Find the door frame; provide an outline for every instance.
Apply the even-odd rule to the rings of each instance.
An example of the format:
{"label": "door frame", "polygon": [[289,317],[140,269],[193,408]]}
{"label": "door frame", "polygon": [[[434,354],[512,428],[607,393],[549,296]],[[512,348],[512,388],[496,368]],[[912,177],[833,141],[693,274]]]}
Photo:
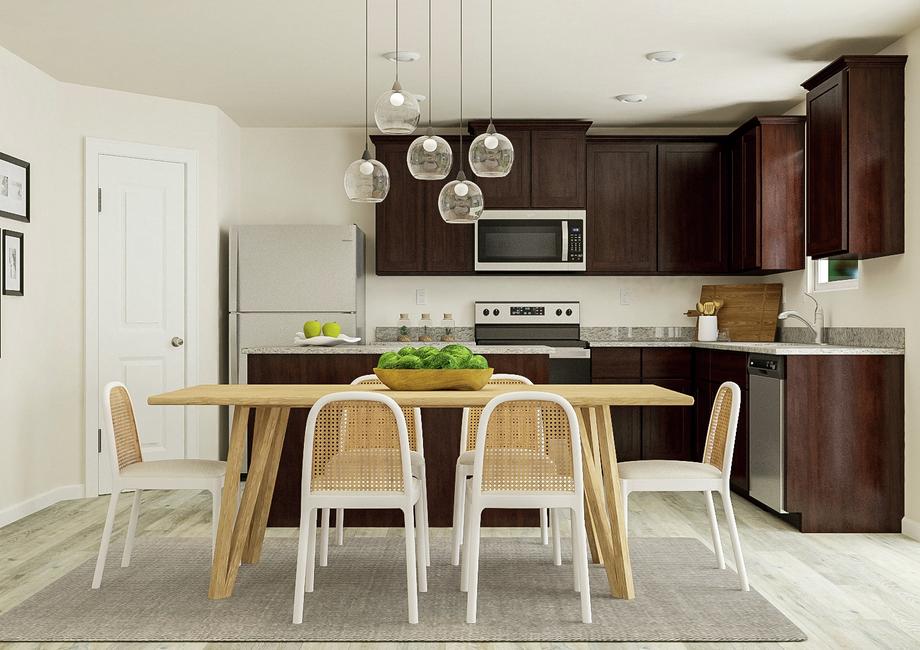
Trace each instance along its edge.
{"label": "door frame", "polygon": [[[99,352],[98,219],[99,157],[104,155],[183,164],[185,169],[185,298],[185,374],[187,386],[198,383],[199,358],[198,243],[199,201],[199,160],[198,151],[138,143],[123,142],[86,137],[85,141],[84,230],[85,286],[84,311],[84,422],[85,454],[84,485],[85,497],[99,496],[99,473],[98,430],[101,426],[98,417],[100,399],[98,357]],[[195,458],[199,453],[199,434],[197,414],[193,409],[182,407],[184,412],[186,457]],[[144,400],[147,396],[134,396]]]}

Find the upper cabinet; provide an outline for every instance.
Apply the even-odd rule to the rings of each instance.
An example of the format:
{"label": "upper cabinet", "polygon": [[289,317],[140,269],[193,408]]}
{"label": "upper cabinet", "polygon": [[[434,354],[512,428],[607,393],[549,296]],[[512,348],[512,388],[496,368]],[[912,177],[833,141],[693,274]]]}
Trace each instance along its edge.
{"label": "upper cabinet", "polygon": [[805,118],[800,116],[780,116],[776,117],[755,117],[737,129],[731,136],[732,162],[731,254],[730,271],[742,273],[770,273],[804,268],[805,197],[804,190],[805,160]]}
{"label": "upper cabinet", "polygon": [[622,142],[591,139],[587,149],[587,197],[586,230],[588,271],[600,274],[643,273],[657,273],[657,144],[647,142]]}
{"label": "upper cabinet", "polygon": [[658,267],[660,272],[689,274],[704,273],[721,273],[728,270],[728,229],[727,186],[728,155],[722,142],[668,142],[658,145]]}
{"label": "upper cabinet", "polygon": [[813,257],[871,258],[904,253],[904,68],[907,56],[842,56],[801,85],[808,91],[806,99],[808,127],[806,157],[808,191],[807,200],[807,254]]}
{"label": "upper cabinet", "polygon": [[[585,177],[586,133],[591,123],[583,120],[500,120],[495,122],[496,129],[510,139],[515,149],[512,169],[508,176],[501,178],[480,178],[470,175],[484,193],[485,209],[585,208]],[[489,122],[476,120],[469,123],[471,137],[485,132]]]}
{"label": "upper cabinet", "polygon": [[596,136],[588,139],[587,177],[587,221],[588,271],[597,274],[688,274],[721,273],[728,271],[729,247],[727,192],[729,167],[726,146],[722,138],[641,138],[625,136]]}
{"label": "upper cabinet", "polygon": [[381,275],[453,275],[473,273],[473,226],[464,224],[447,224],[441,219],[438,208],[438,198],[441,188],[456,175],[459,168],[459,138],[455,136],[446,137],[454,153],[454,166],[447,178],[441,181],[418,180],[412,177],[407,167],[406,156],[409,145],[416,136],[373,136],[376,158],[386,166],[390,175],[390,188],[387,198],[376,206],[376,274]]}

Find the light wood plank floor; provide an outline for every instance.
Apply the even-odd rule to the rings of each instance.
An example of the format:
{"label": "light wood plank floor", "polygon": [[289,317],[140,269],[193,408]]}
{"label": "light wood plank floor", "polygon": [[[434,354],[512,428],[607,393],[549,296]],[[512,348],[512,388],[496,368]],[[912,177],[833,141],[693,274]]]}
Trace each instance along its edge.
{"label": "light wood plank floor", "polygon": [[[920,543],[899,535],[803,535],[740,498],[734,498],[751,584],[806,632],[810,641],[796,644],[766,644],[762,647],[817,648],[920,648]],[[0,530],[0,612],[5,612],[96,554],[108,498],[63,502]],[[711,546],[705,510],[701,495],[677,495],[635,494],[630,499],[630,523],[633,535],[694,537]],[[147,492],[144,497],[138,536],[208,536],[210,511],[209,496],[184,492]],[[138,644],[130,647],[170,648],[179,645],[189,648],[268,648],[272,644]],[[590,644],[482,644],[492,648],[587,648]],[[630,648],[685,647],[697,649],[735,647],[730,644],[622,644]],[[124,647],[106,644],[19,644],[15,648]],[[115,534],[123,536],[127,523],[130,498],[122,498]],[[400,535],[401,529],[349,529],[349,535]],[[484,533],[496,535],[538,535],[537,529],[489,529]],[[269,529],[270,536],[297,536],[294,529]],[[465,644],[417,644],[431,648],[460,649]],[[343,644],[304,644],[314,649],[341,648]],[[727,561],[732,557],[724,525],[723,540]],[[385,644],[347,644],[349,649]],[[431,534],[448,535],[449,531],[440,528]]]}

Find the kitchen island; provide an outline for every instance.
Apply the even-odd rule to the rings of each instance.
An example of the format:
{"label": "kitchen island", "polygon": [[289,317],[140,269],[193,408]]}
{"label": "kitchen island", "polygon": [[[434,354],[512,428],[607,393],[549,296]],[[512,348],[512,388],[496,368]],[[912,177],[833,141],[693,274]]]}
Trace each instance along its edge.
{"label": "kitchen island", "polygon": [[[299,346],[244,348],[241,352],[246,355],[247,384],[342,384],[373,371],[380,354],[408,345],[420,346],[430,344],[414,342],[410,344],[396,342],[361,346],[344,345],[331,347]],[[428,468],[429,523],[436,528],[452,526],[453,484],[455,465],[460,452],[462,411],[458,409],[422,409],[425,460]],[[308,409],[292,409],[289,417],[268,526],[298,527],[304,435]],[[552,348],[541,346],[479,346],[463,342],[475,353],[484,355],[495,372],[521,374],[538,383],[547,383],[549,374],[549,358]],[[348,526],[402,527],[402,515],[399,511],[379,510],[349,510],[346,520]],[[483,517],[483,526],[539,526],[538,513],[532,510],[486,510]],[[448,343],[429,343],[438,347]],[[250,421],[250,433],[255,424]]]}

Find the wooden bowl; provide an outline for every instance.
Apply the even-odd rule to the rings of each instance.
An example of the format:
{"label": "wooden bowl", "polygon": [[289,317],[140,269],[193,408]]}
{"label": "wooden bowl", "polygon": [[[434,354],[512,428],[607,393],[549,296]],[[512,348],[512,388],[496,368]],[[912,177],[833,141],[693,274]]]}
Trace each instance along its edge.
{"label": "wooden bowl", "polygon": [[373,371],[383,384],[392,390],[411,391],[438,390],[480,390],[488,383],[493,373],[493,368],[483,369],[390,369],[374,368]]}

